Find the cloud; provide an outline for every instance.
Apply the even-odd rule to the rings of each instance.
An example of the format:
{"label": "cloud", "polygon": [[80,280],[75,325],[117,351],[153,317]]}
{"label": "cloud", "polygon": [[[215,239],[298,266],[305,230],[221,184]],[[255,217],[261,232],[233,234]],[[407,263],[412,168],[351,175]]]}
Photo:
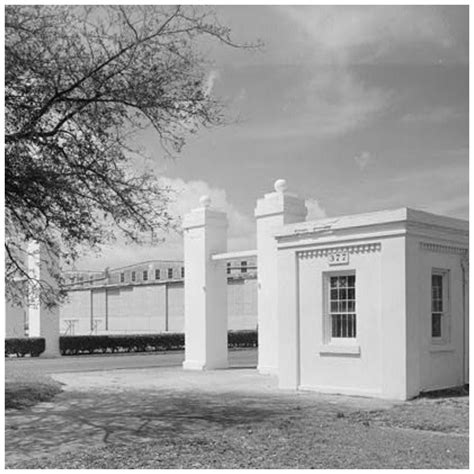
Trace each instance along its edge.
{"label": "cloud", "polygon": [[[171,213],[181,219],[190,211],[200,206],[199,200],[201,196],[208,195],[211,199],[212,206],[227,213],[228,223],[228,251],[256,249],[256,227],[255,218],[240,211],[229,200],[225,190],[217,187],[210,186],[207,182],[199,180],[185,181],[179,178],[161,177],[160,181],[163,186],[169,186],[175,191],[175,199],[168,208]],[[102,270],[106,267],[112,268],[154,259],[173,260],[183,260],[183,245],[182,236],[176,233],[170,234],[161,233],[159,236],[163,241],[141,245],[130,245],[119,239],[115,242],[104,246],[100,254],[86,254],[76,263],[76,268],[87,270]],[[309,197],[306,201],[308,212],[307,220],[314,220],[326,217],[326,213],[317,200]]]}
{"label": "cloud", "polygon": [[205,82],[204,87],[204,91],[205,95],[211,95],[212,92],[216,81],[220,79],[220,74],[218,70],[211,70],[208,75]]}
{"label": "cloud", "polygon": [[326,139],[335,138],[354,131],[368,125],[378,116],[384,112],[391,103],[392,99],[392,93],[375,87],[367,87],[352,74],[346,70],[338,67],[333,69],[324,68],[308,80],[298,84],[298,88],[288,94],[283,113],[266,121],[259,121],[258,126],[251,122],[242,125],[238,135],[239,139],[266,141],[271,140],[280,140],[307,137]]}
{"label": "cloud", "polygon": [[[225,190],[211,186],[204,181],[197,180],[191,181],[185,181],[179,178],[161,177],[160,181],[163,186],[169,186],[174,192],[174,199],[169,208],[169,212],[180,220],[194,208],[200,207],[199,198],[204,195],[210,195],[212,206],[227,213],[228,221],[228,251],[254,249],[256,244],[255,237],[255,222],[253,216],[248,216],[237,209],[228,199]],[[77,268],[92,270],[105,268],[106,266],[115,267],[148,260],[161,259],[170,260],[183,258],[183,248],[182,235],[175,233],[167,233],[163,232],[158,235],[160,241],[141,245],[128,244],[120,239],[113,243],[103,247],[99,255],[85,254],[76,264]]]}
{"label": "cloud", "polygon": [[[354,66],[379,61],[417,61],[420,56],[423,60],[425,50],[430,53],[430,60],[439,59],[439,52],[458,54],[459,46],[442,9],[419,6],[278,6],[277,11],[291,22],[295,31],[294,36],[304,38],[306,64],[311,77],[295,77],[296,86],[287,99],[282,111],[282,118],[260,128],[250,128],[244,132],[256,139],[282,139],[309,136],[325,139],[339,137],[363,128],[382,116],[397,99],[396,95],[385,87],[375,87],[360,76]],[[421,45],[417,55],[410,54],[417,45]],[[446,111],[437,120],[449,119]]]}
{"label": "cloud", "polygon": [[330,58],[346,64],[351,62],[370,61],[388,54],[398,47],[415,43],[429,43],[444,50],[454,46],[455,40],[453,35],[438,9],[416,6],[363,6],[347,7],[335,6],[297,7],[283,7],[284,12],[297,23],[301,30],[311,37],[314,43],[315,49],[321,59],[326,60]]}
{"label": "cloud", "polygon": [[327,215],[325,211],[320,205],[319,201],[313,198],[308,198],[305,202],[306,206],[308,210],[307,221],[310,221],[320,219],[327,217]]}
{"label": "cloud", "polygon": [[402,122],[411,125],[417,123],[426,123],[430,124],[443,123],[461,118],[465,118],[467,120],[468,116],[453,107],[436,107],[430,109],[421,111],[417,113],[409,113],[403,116],[401,119]]}
{"label": "cloud", "polygon": [[367,151],[365,151],[355,156],[354,159],[356,163],[362,171],[366,166],[373,161],[373,157],[371,153]]}
{"label": "cloud", "polygon": [[423,169],[413,170],[408,173],[400,169],[384,182],[383,192],[378,195],[378,190],[372,194],[371,202],[374,207],[380,209],[406,206],[439,214],[466,219],[469,219],[469,175],[466,171],[469,154],[468,149],[459,149],[457,150],[444,150],[445,162],[437,165],[433,163]]}

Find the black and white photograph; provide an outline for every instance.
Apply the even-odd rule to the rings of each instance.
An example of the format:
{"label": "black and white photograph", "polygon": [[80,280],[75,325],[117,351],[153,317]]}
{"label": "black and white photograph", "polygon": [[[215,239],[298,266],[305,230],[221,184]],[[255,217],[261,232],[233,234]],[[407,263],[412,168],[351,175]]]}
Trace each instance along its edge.
{"label": "black and white photograph", "polygon": [[409,5],[393,4],[173,4],[113,1],[4,3],[3,8],[3,155],[4,325],[4,469],[155,470],[190,469],[469,469],[469,3]]}

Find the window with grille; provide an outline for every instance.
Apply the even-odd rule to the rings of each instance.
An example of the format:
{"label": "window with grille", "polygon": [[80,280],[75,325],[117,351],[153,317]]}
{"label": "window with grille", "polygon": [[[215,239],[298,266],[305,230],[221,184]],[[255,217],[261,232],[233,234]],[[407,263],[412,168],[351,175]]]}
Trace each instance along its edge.
{"label": "window with grille", "polygon": [[173,270],[172,268],[168,268],[168,278],[171,279],[173,278]]}
{"label": "window with grille", "polygon": [[160,269],[155,269],[155,280],[159,280],[160,278]]}
{"label": "window with grille", "polygon": [[431,276],[431,336],[435,339],[440,339],[446,336],[445,332],[446,316],[448,305],[448,284],[447,277],[448,273],[446,271],[434,270]]}
{"label": "window with grille", "polygon": [[356,338],[356,299],[355,274],[329,276],[329,318],[331,338]]}
{"label": "window with grille", "polygon": [[147,281],[148,279],[148,272],[149,271],[145,270],[143,272],[143,281]]}

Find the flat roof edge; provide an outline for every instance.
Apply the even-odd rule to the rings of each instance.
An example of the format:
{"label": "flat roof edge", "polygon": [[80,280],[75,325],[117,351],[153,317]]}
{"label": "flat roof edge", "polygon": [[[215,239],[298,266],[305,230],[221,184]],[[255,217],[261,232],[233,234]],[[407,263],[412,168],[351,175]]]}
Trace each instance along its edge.
{"label": "flat roof edge", "polygon": [[411,208],[404,207],[395,209],[348,215],[331,217],[285,225],[280,231],[275,234],[276,238],[290,237],[292,235],[334,230],[339,230],[363,227],[377,227],[383,225],[403,222],[435,227],[453,231],[460,231],[467,234],[469,230],[469,221],[436,214]]}

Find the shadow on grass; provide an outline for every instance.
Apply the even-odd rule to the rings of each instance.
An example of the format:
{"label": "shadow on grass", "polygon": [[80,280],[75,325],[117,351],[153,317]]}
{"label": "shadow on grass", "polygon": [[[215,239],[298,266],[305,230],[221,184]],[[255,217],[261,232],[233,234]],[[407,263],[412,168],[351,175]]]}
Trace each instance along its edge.
{"label": "shadow on grass", "polygon": [[146,441],[174,439],[196,435],[203,432],[222,432],[228,428],[237,427],[272,420],[286,411],[277,400],[262,399],[255,397],[218,394],[188,393],[179,393],[168,391],[134,393],[129,391],[125,392],[103,394],[99,397],[82,393],[65,392],[52,403],[37,406],[25,413],[10,413],[6,421],[6,454],[10,461],[54,453],[60,450],[82,446],[98,446],[110,443],[126,443]]}
{"label": "shadow on grass", "polygon": [[445,389],[426,392],[422,392],[417,398],[425,398],[434,399],[443,398],[464,397],[469,396],[469,385],[462,386]]}
{"label": "shadow on grass", "polygon": [[32,380],[14,380],[5,382],[5,409],[24,409],[36,405],[37,403],[50,401],[58,394],[62,391],[61,384],[48,377],[43,377],[40,379],[36,378]]}

